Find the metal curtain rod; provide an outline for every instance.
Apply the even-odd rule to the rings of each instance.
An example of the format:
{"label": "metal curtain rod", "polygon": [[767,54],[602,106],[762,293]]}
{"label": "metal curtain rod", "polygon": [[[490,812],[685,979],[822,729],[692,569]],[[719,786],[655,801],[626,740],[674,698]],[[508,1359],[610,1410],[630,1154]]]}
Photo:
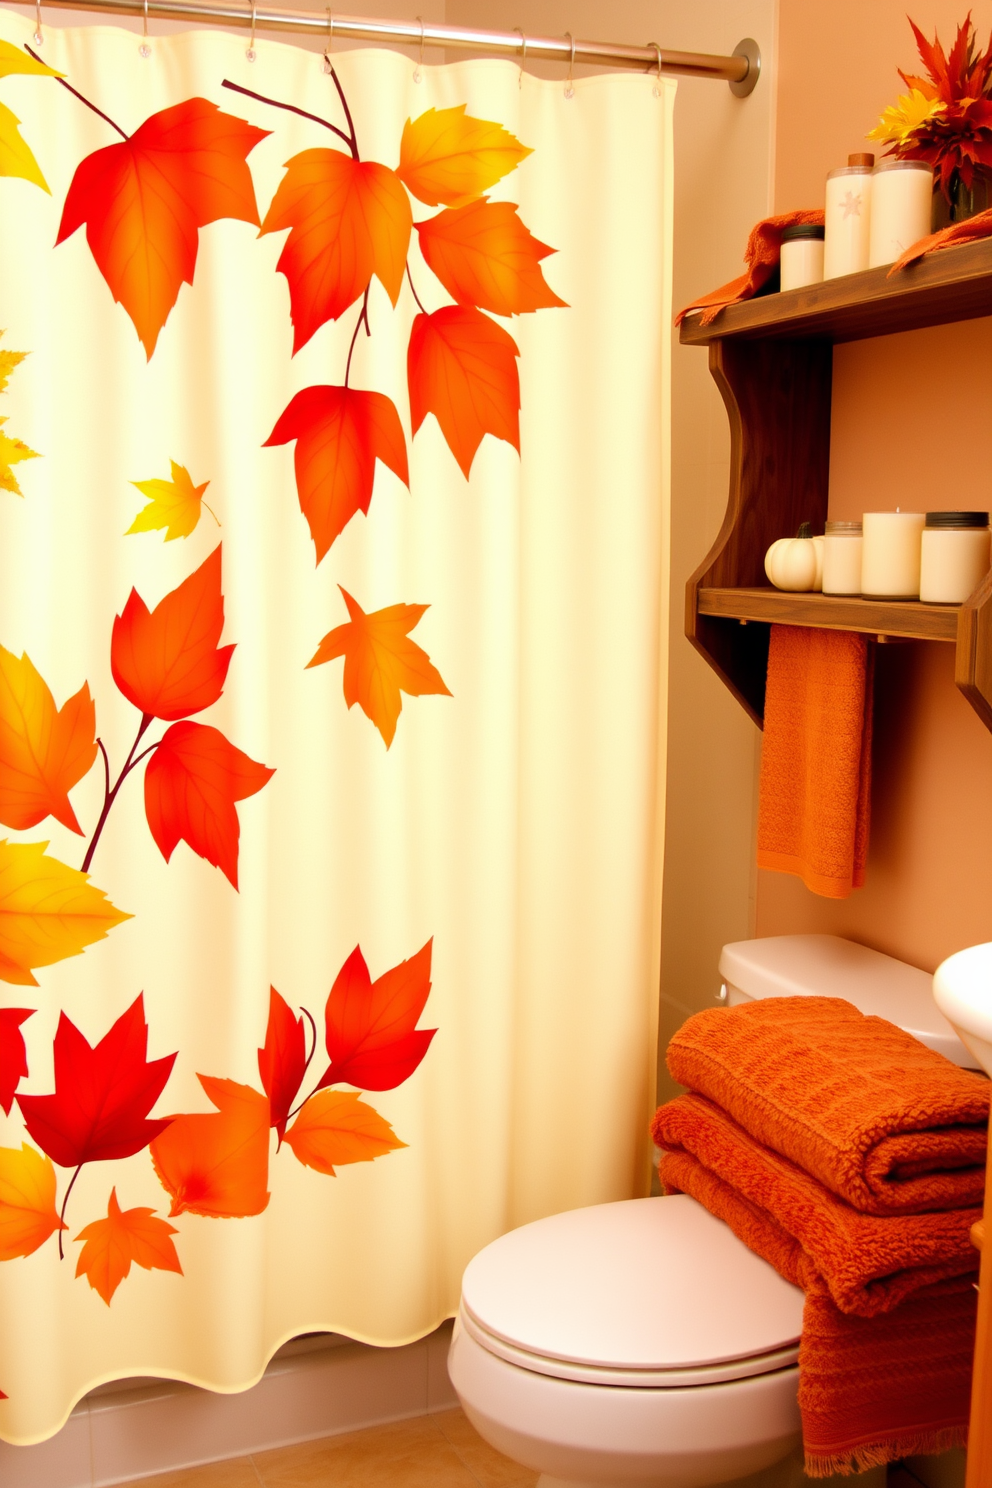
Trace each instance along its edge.
{"label": "metal curtain rod", "polygon": [[42,4],[83,11],[205,21],[246,28],[328,36],[332,24],[335,38],[474,50],[493,55],[509,55],[567,63],[571,61],[650,71],[658,68],[671,73],[727,81],[735,95],[747,96],[757,83],[761,64],[760,49],[752,39],[742,41],[731,56],[674,51],[652,44],[639,48],[611,43],[526,35],[518,30],[507,32],[477,30],[440,24],[344,16],[328,11],[268,10],[256,5],[245,8],[202,0],[114,0],[41,0]]}

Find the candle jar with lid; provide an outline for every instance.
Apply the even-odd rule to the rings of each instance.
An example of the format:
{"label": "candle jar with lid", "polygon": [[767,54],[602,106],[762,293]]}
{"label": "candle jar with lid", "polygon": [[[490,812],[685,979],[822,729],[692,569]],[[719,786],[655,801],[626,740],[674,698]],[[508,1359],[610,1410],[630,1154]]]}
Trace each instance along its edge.
{"label": "candle jar with lid", "polygon": [[927,513],[922,538],[920,597],[923,602],[952,604],[963,603],[971,594],[989,569],[992,544],[988,511],[941,511]]}
{"label": "candle jar with lid", "polygon": [[824,226],[811,224],[796,224],[784,229],[782,233],[780,256],[780,289],[784,291],[799,288],[822,281],[824,258]]}
{"label": "candle jar with lid", "polygon": [[894,262],[907,248],[930,233],[933,186],[933,168],[924,161],[889,158],[878,163],[873,170],[872,199],[869,250],[869,266],[874,267]]}
{"label": "candle jar with lid", "polygon": [[874,155],[869,152],[849,155],[847,166],[830,171],[826,181],[824,263],[823,278],[827,279],[864,270],[869,267],[870,218]]}
{"label": "candle jar with lid", "polygon": [[918,598],[920,591],[921,544],[925,518],[923,513],[902,513],[898,509],[894,512],[865,513],[863,517],[862,592],[866,598],[889,600]]}
{"label": "candle jar with lid", "polygon": [[825,594],[856,596],[862,593],[862,539],[863,529],[861,521],[827,521],[825,526],[822,589]]}

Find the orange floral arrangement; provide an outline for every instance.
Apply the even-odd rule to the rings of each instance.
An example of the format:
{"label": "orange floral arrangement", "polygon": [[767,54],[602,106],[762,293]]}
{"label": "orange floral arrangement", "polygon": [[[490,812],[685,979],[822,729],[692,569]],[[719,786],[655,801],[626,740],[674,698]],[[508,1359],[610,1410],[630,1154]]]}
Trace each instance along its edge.
{"label": "orange floral arrangement", "polygon": [[878,125],[867,137],[890,145],[889,153],[901,159],[917,159],[931,163],[945,199],[953,208],[962,186],[970,193],[976,174],[992,167],[992,36],[984,52],[979,53],[970,11],[959,27],[950,54],[946,54],[936,34],[931,44],[911,19],[910,23],[927,76],[921,77],[898,70],[909,91],[884,111]]}

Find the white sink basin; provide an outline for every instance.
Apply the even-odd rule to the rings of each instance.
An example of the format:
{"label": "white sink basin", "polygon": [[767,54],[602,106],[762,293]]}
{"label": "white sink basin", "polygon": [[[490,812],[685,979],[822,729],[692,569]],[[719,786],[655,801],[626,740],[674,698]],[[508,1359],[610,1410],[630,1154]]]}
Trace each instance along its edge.
{"label": "white sink basin", "polygon": [[939,966],[934,976],[934,996],[940,1010],[952,1025],[962,1041],[980,1063],[984,1070],[992,1077],[992,942],[974,946],[952,955]]}

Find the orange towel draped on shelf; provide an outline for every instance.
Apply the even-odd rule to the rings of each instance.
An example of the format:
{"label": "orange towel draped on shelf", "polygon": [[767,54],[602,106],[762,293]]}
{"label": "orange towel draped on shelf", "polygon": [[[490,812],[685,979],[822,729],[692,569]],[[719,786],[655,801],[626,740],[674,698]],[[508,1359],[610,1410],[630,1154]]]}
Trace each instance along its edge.
{"label": "orange towel draped on shelf", "polygon": [[773,624],[770,638],[759,793],[757,860],[759,868],[795,874],[817,895],[842,899],[864,883],[869,834],[872,719],[873,653],[864,634]]}
{"label": "orange towel draped on shelf", "polygon": [[779,267],[782,232],[786,227],[803,224],[822,225],[826,216],[822,208],[796,210],[763,219],[750,231],[745,253],[746,273],[694,301],[678,312],[675,321],[676,326],[690,313],[702,309],[700,324],[709,325],[725,306],[750,299],[761,292]]}
{"label": "orange towel draped on shelf", "polygon": [[659,1172],[666,1191],[686,1192],[730,1225],[739,1238],[806,1293],[800,1356],[800,1400],[807,1471],[813,1477],[861,1470],[908,1455],[939,1452],[966,1443],[974,1328],[976,1256],[968,1232],[980,1214],[984,1141],[989,1107],[989,1082],[956,1067],[882,1019],[866,1017],[840,998],[775,998],[699,1014],[686,1023],[670,1044],[669,1068],[691,1091],[659,1109],[651,1129],[661,1152]]}

